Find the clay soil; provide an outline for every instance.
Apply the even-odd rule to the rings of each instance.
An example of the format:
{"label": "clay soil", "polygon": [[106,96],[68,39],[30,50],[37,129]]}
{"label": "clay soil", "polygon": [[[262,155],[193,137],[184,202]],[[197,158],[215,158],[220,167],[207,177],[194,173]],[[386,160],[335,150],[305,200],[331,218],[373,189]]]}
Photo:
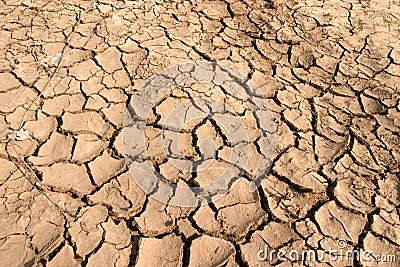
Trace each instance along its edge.
{"label": "clay soil", "polygon": [[[0,266],[244,266],[400,266],[400,184],[399,180],[400,138],[400,4],[398,0],[298,1],[290,0],[162,1],[0,0],[0,189]],[[122,132],[126,107],[133,95],[149,77],[168,67],[188,61],[213,61],[235,68],[248,76],[260,89],[276,123],[276,149],[271,170],[254,193],[249,191],[250,179],[243,178],[225,197],[207,205],[185,208],[165,204],[144,193],[131,176],[124,157]],[[226,165],[222,155],[228,150],[226,136],[213,121],[194,122],[182,138],[181,150],[192,158],[199,156],[197,146],[203,138],[213,140],[221,158],[213,163],[212,169],[200,172],[194,177],[175,168],[164,155],[160,143],[162,121],[180,103],[200,96],[227,101],[240,115],[249,133],[250,161],[246,174],[249,178],[257,166],[253,164],[259,156],[257,122],[244,101],[227,94],[219,87],[196,86],[174,91],[154,107],[146,129],[147,151],[154,166],[168,180],[185,185],[204,185],[212,181]],[[340,241],[345,250],[370,251],[374,256],[368,261],[362,258],[348,261],[321,259],[280,260],[276,255],[265,261],[258,259],[260,249],[321,251],[338,248]],[[397,262],[381,262],[384,255],[395,255]]]}

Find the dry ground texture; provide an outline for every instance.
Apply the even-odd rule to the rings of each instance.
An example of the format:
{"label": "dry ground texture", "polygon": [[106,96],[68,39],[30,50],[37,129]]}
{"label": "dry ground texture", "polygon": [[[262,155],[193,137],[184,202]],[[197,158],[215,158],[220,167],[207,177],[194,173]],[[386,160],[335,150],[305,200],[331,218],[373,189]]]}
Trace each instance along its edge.
{"label": "dry ground texture", "polygon": [[[0,0],[0,180],[0,266],[318,266],[399,266],[400,226],[399,214],[400,202],[399,166],[400,120],[399,86],[400,82],[400,2],[396,0],[261,1],[257,0],[190,1],[58,1]],[[135,91],[152,75],[170,66],[187,61],[215,61],[236,68],[250,77],[262,91],[277,124],[277,142],[273,165],[267,177],[256,191],[248,192],[249,180],[242,179],[227,196],[209,205],[191,208],[182,208],[161,203],[146,195],[134,182],[124,160],[121,134],[126,106]],[[194,86],[183,91],[174,91],[155,107],[146,132],[150,157],[157,170],[166,177],[182,184],[204,184],[210,182],[225,162],[220,158],[211,171],[199,172],[195,178],[172,167],[159,149],[160,125],[165,115],[183,100],[199,96],[230,100],[251,132],[256,132],[257,124],[246,110],[246,103],[215,87]],[[397,255],[397,262],[366,262],[362,259],[346,262],[326,258],[318,260],[281,261],[275,256],[270,260],[257,260],[258,250],[266,247],[290,251],[337,249],[339,239],[347,243],[346,249],[369,250],[375,255]],[[183,150],[194,159],[199,156],[198,142],[203,138],[213,138],[221,155],[228,144],[223,132],[214,121],[205,120],[188,126],[187,136],[183,138]],[[257,134],[250,134],[253,159],[257,158]],[[250,164],[248,174],[256,168]]]}

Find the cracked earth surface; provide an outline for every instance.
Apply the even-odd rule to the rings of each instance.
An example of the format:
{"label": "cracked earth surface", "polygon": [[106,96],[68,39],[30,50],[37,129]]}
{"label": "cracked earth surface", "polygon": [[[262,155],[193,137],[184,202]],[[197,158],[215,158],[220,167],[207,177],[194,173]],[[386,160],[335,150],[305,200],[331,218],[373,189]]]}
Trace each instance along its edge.
{"label": "cracked earth surface", "polygon": [[[3,141],[0,146],[0,266],[328,266],[398,266],[400,258],[400,186],[399,182],[400,112],[399,94],[400,74],[400,4],[399,0],[371,1],[259,1],[237,0],[215,1],[18,1],[0,0],[0,134]],[[131,177],[123,156],[122,131],[126,106],[135,92],[149,77],[170,66],[189,61],[214,61],[236,68],[253,80],[262,92],[276,123],[276,150],[271,171],[256,191],[249,192],[249,179],[243,179],[223,198],[202,207],[184,208],[163,204],[146,195]],[[214,140],[219,158],[210,169],[195,174],[182,172],[167,162],[160,144],[160,126],[172,109],[183,101],[201,96],[219,99],[231,105],[245,123],[251,147],[247,175],[255,171],[254,163],[259,156],[257,123],[245,103],[217,87],[194,85],[187,89],[173,91],[155,106],[146,129],[147,150],[153,164],[167,179],[180,184],[199,185],[210,183],[226,165],[224,158],[229,152],[226,136],[214,120],[195,121],[183,131],[180,143],[183,152],[191,159],[199,158],[200,141],[207,138]],[[371,251],[375,255],[397,255],[397,262],[345,262],[324,260],[281,261],[276,256],[270,261],[259,261],[256,253],[266,245],[273,249],[320,250],[335,248],[338,239],[345,239],[348,248]],[[11,141],[9,133],[22,128],[29,132],[29,139]]]}

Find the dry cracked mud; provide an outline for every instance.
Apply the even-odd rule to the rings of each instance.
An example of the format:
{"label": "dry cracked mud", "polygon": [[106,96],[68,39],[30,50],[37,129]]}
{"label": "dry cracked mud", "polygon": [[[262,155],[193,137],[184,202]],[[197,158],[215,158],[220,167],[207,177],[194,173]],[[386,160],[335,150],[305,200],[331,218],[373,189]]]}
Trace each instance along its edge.
{"label": "dry cracked mud", "polygon": [[[400,138],[400,2],[396,0],[285,1],[281,0],[165,1],[0,0],[0,135],[0,266],[360,266],[400,266],[400,184],[399,180]],[[146,128],[146,149],[155,168],[170,181],[191,186],[209,184],[226,166],[225,158],[229,155],[229,140],[214,120],[193,121],[182,132],[180,147],[189,159],[195,160],[201,155],[201,140],[212,139],[218,152],[211,168],[195,174],[181,171],[169,163],[160,144],[162,125],[171,110],[182,102],[198,97],[218,99],[232,106],[249,133],[249,165],[242,180],[223,198],[202,207],[185,208],[164,204],[146,195],[131,176],[124,158],[122,129],[126,107],[137,90],[149,77],[170,66],[189,61],[212,61],[236,68],[254,81],[260,89],[273,115],[276,126],[276,149],[271,170],[258,189],[250,193],[248,179],[257,167],[255,163],[259,157],[257,122],[243,99],[239,99],[217,86],[196,85],[172,92],[154,107]],[[271,250],[293,251],[338,249],[340,243],[346,250],[369,251],[373,256],[346,261],[331,258],[286,260],[275,253],[270,259],[262,260],[259,252],[267,247]],[[397,261],[383,261],[385,256],[395,256]]]}

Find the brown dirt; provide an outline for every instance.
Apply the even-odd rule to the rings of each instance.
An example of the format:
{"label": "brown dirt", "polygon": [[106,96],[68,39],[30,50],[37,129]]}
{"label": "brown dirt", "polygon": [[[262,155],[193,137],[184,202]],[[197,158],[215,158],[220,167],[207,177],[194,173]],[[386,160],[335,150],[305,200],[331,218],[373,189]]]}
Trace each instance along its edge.
{"label": "brown dirt", "polygon": [[[331,266],[398,266],[400,259],[400,197],[399,166],[400,152],[400,87],[400,4],[399,0],[343,1],[254,1],[242,0],[208,1],[23,1],[0,0],[0,133],[3,140],[0,145],[0,266]],[[129,173],[123,156],[122,133],[125,110],[130,97],[149,77],[170,66],[189,61],[215,61],[235,68],[252,78],[264,95],[277,125],[277,146],[272,169],[256,192],[248,192],[249,182],[243,178],[225,198],[201,207],[183,208],[163,204],[146,195],[135,183]],[[397,262],[343,262],[326,259],[319,261],[281,261],[275,257],[270,261],[259,261],[256,254],[267,245],[272,249],[316,250],[337,249],[337,240],[347,241],[346,249],[369,250],[375,255],[397,255]],[[227,97],[219,89],[197,86],[187,93],[176,91],[156,106],[150,122],[161,122],[180,101],[200,96],[224,99],[239,113],[247,108],[245,103]],[[166,162],[159,144],[160,132],[154,123],[145,130],[152,162],[168,180],[190,183],[190,177]],[[211,138],[224,156],[224,138],[209,121],[193,132],[200,139]],[[211,170],[198,174],[196,184],[208,184],[225,165],[223,161],[217,161]],[[257,125],[253,117],[242,115],[253,144],[257,138]],[[181,146],[187,155],[197,157],[190,136],[182,136]],[[22,128],[29,132],[29,139],[18,140],[10,134]],[[255,167],[250,164],[247,172],[252,173]]]}

